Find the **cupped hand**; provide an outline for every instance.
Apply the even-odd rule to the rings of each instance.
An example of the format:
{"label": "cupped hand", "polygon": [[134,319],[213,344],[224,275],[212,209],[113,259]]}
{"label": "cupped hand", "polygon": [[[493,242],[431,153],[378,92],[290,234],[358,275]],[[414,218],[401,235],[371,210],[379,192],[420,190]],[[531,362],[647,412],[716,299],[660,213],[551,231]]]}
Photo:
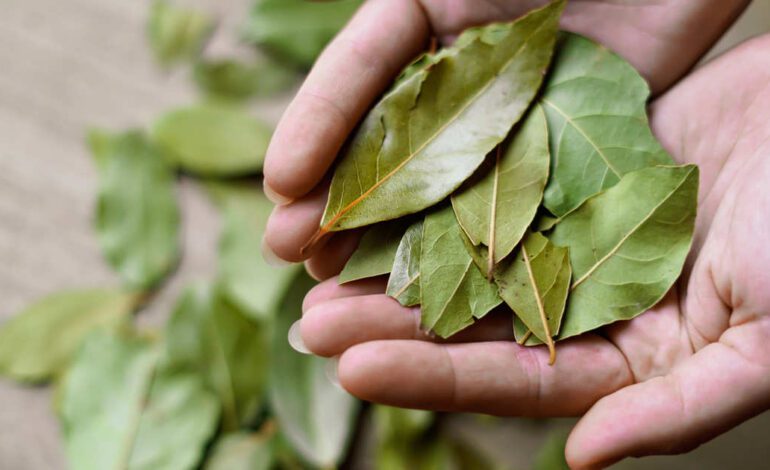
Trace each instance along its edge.
{"label": "cupped hand", "polygon": [[[356,233],[333,236],[306,253],[300,251],[317,229],[325,204],[328,181],[325,177],[342,144],[367,110],[402,68],[435,38],[445,45],[464,29],[472,25],[513,19],[534,8],[545,4],[548,0],[368,0],[348,25],[323,53],[279,123],[269,148],[265,166],[265,189],[274,200],[283,204],[275,210],[270,220],[265,238],[265,249],[286,260],[299,262],[309,256],[308,269],[317,279],[327,278],[337,273],[357,244]],[[675,0],[571,0],[563,16],[562,28],[594,38],[624,56],[650,81],[654,93],[664,90],[685,73],[734,20],[750,0],[700,0],[692,2]]]}
{"label": "cupped hand", "polygon": [[405,308],[383,294],[383,280],[374,279],[339,287],[334,278],[319,285],[306,298],[300,329],[306,346],[317,355],[340,356],[338,371],[341,386],[362,399],[398,406],[519,416],[583,416],[567,441],[567,460],[573,468],[600,468],[625,457],[684,452],[770,407],[770,127],[770,35],[751,41],[702,68],[654,102],[651,108],[653,131],[677,161],[699,164],[701,179],[695,241],[682,278],[659,305],[631,321],[614,324],[600,331],[557,343],[558,357],[554,366],[548,366],[548,351],[543,347],[523,347],[510,340],[510,315],[491,315],[451,342],[438,342],[419,329],[419,310]]}

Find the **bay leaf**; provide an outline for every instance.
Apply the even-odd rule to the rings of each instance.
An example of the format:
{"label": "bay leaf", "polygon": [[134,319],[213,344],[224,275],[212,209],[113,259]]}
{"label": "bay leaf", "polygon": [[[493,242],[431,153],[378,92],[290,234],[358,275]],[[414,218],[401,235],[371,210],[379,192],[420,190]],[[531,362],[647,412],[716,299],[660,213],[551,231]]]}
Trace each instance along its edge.
{"label": "bay leaf", "polygon": [[220,286],[228,298],[253,319],[259,320],[272,316],[281,302],[286,290],[303,266],[297,265],[278,268],[269,265],[263,258],[261,248],[262,239],[268,218],[274,206],[266,197],[256,184],[228,182],[207,182],[206,189],[222,212],[223,216],[223,224],[219,242],[218,265],[218,277]]}
{"label": "bay leaf", "polygon": [[231,59],[203,60],[196,63],[193,76],[198,88],[211,98],[239,101],[254,97],[267,97],[286,90],[296,82],[298,77],[297,73],[278,62],[261,58],[250,62]]}
{"label": "bay leaf", "polygon": [[95,229],[104,254],[107,260],[118,272],[125,283],[134,288],[148,289],[160,282],[176,264],[180,255],[179,238],[179,212],[175,195],[175,176],[164,160],[160,152],[138,132],[127,132],[113,137],[113,142],[100,148],[107,153],[96,157],[100,175],[100,185],[95,218]]}
{"label": "bay leaf", "polygon": [[205,14],[188,8],[181,7],[164,0],[156,0],[152,3],[147,28],[147,35],[152,52],[159,63],[167,66],[180,61],[193,59],[199,54],[214,30],[214,20]]}
{"label": "bay leaf", "polygon": [[631,319],[656,304],[667,292],[679,276],[691,245],[696,213],[699,171],[696,165],[651,167],[626,174],[617,185],[589,199],[579,208],[557,224],[550,238],[554,244],[568,247],[573,271],[573,280],[559,339],[568,338],[616,321]]}
{"label": "bay leaf", "polygon": [[327,232],[358,227],[418,212],[443,200],[474,172],[491,150],[501,142],[526,110],[538,89],[549,63],[564,1],[558,0],[511,23],[493,24],[467,33],[472,39],[460,41],[460,46],[441,52],[441,58],[429,67],[423,67],[397,83],[366,116],[341,156],[333,176],[328,200],[318,237]]}
{"label": "bay leaf", "polygon": [[409,220],[396,220],[379,224],[368,229],[362,237],[356,250],[346,264],[339,276],[339,282],[344,283],[386,274],[391,271],[399,244],[409,224]]}
{"label": "bay leaf", "polygon": [[98,470],[110,468],[129,468],[133,470],[180,470],[196,468],[202,456],[205,445],[216,429],[219,413],[219,407],[215,396],[206,390],[202,381],[196,375],[159,366],[159,347],[153,342],[128,333],[114,334],[98,332],[89,337],[62,381],[60,392],[60,415],[66,450],[70,466],[74,470]]}
{"label": "bay leaf", "polygon": [[674,163],[652,134],[646,114],[646,103],[650,94],[648,85],[631,65],[607,48],[588,39],[574,34],[563,33],[558,44],[551,69],[539,101],[546,113],[553,157],[552,175],[545,192],[544,205],[557,217],[563,216],[576,208],[589,197],[617,183],[625,173],[649,166]]}
{"label": "bay leaf", "polygon": [[203,470],[269,470],[274,468],[273,434],[262,432],[255,433],[243,431],[222,435],[214,445],[210,456],[205,463]]}
{"label": "bay leaf", "polygon": [[353,433],[355,420],[359,409],[359,402],[328,379],[325,370],[327,363],[323,358],[298,353],[289,346],[287,339],[288,332],[292,324],[301,317],[302,301],[305,294],[316,283],[301,271],[287,292],[276,316],[272,343],[269,382],[269,400],[279,431],[302,457],[314,466],[322,468],[335,468],[343,458]]}
{"label": "bay leaf", "polygon": [[18,381],[35,382],[47,380],[62,372],[89,333],[100,328],[114,329],[126,322],[139,299],[138,295],[115,289],[83,289],[59,292],[48,296],[34,303],[6,322],[0,328],[0,374]]}
{"label": "bay leaf", "polygon": [[487,280],[476,266],[464,246],[460,227],[450,204],[441,209],[430,213],[424,219],[420,261],[420,270],[422,327],[431,330],[440,336],[446,338],[472,324],[474,318],[481,318],[502,302],[497,293],[497,286]]}
{"label": "bay leaf", "polygon": [[498,147],[490,169],[482,177],[467,184],[452,196],[452,204],[459,223],[474,245],[484,245],[488,248],[489,265],[486,272],[493,272],[493,266],[509,255],[520,241],[533,220],[542,199],[549,172],[550,160],[547,126],[542,107],[535,106],[514,132],[510,141]]}
{"label": "bay leaf", "polygon": [[429,444],[426,434],[435,421],[435,416],[432,412],[421,410],[403,409],[385,406],[377,405],[372,410],[376,446],[373,453],[376,469],[421,469],[426,468],[426,444]]}
{"label": "bay leaf", "polygon": [[421,300],[420,283],[420,260],[423,226],[423,220],[420,219],[409,226],[399,242],[386,289],[386,294],[394,298],[404,306],[414,306],[420,304]]}
{"label": "bay leaf", "polygon": [[208,387],[216,393],[222,405],[222,428],[226,431],[232,431],[249,424],[260,410],[264,396],[268,364],[269,338],[266,325],[257,323],[248,318],[228,301],[216,288],[208,285],[194,285],[183,292],[166,327],[166,358],[169,364],[194,371],[203,378]]}
{"label": "bay leaf", "polygon": [[267,146],[271,137],[271,129],[241,108],[232,104],[218,103],[207,103],[169,111],[158,119],[153,125],[151,132],[152,138],[163,149],[170,162],[184,170],[201,176],[216,177],[240,176],[261,171]]}
{"label": "bay leaf", "polygon": [[499,294],[516,315],[537,338],[548,345],[551,355],[551,364],[555,361],[554,337],[558,335],[570,287],[571,271],[568,249],[556,246],[538,232],[530,232],[525,237],[514,259],[505,266],[501,265],[494,275],[496,281],[500,289]]}
{"label": "bay leaf", "polygon": [[332,2],[312,2],[301,0],[258,0],[253,3],[244,35],[247,39],[260,45],[280,59],[308,69],[326,45],[348,21],[364,0],[340,0]]}

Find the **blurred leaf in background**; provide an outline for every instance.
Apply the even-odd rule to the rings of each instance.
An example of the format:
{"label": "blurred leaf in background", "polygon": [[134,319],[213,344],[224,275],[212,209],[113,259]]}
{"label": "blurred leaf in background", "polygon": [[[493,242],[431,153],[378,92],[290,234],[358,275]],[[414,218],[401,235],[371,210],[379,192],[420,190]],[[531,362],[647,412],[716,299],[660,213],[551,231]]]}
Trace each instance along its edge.
{"label": "blurred leaf in background", "polygon": [[194,65],[194,79],[198,87],[208,99],[241,101],[254,97],[266,97],[286,90],[298,81],[298,73],[267,57],[263,57],[250,62],[231,59],[203,60]]}
{"label": "blurred leaf in background", "polygon": [[113,468],[123,468],[155,470],[182,470],[196,467],[201,458],[204,446],[216,429],[219,415],[219,407],[215,395],[207,391],[201,379],[193,374],[159,366],[160,352],[157,342],[137,336],[130,332],[113,333],[97,332],[89,337],[63,380],[60,391],[60,409],[64,438],[71,468],[75,470],[99,470]]}
{"label": "blurred leaf in background", "polygon": [[97,235],[107,260],[118,272],[126,284],[133,288],[148,289],[160,282],[176,264],[180,255],[179,238],[179,212],[175,195],[176,176],[159,152],[139,131],[130,131],[109,137],[104,133],[91,132],[92,149],[96,150],[95,158],[99,171],[100,183],[95,224]]}
{"label": "blurred leaf in background", "polygon": [[268,363],[268,332],[265,324],[261,325],[247,318],[214,287],[207,285],[197,285],[187,289],[181,296],[166,328],[167,360],[171,365],[197,372],[218,396],[223,408],[222,428],[226,431],[234,431],[243,425],[248,425],[259,411],[262,402]]}
{"label": "blurred leaf in background", "polygon": [[207,15],[197,11],[177,6],[165,0],[156,0],[152,3],[147,28],[148,40],[155,58],[161,65],[168,66],[194,57],[198,55],[213,32],[215,25],[213,19]]}
{"label": "blurred leaf in background", "polygon": [[186,171],[200,176],[215,177],[230,177],[256,173],[261,170],[265,154],[272,132],[270,128],[252,116],[244,108],[222,102],[196,105],[169,111],[158,119],[154,124],[151,132],[152,138],[164,152],[171,163]]}
{"label": "blurred leaf in background", "polygon": [[560,429],[555,429],[549,436],[537,454],[533,466],[533,470],[569,470],[566,460],[565,453],[566,443],[569,435],[568,431]]}
{"label": "blurred leaf in background", "polygon": [[132,311],[138,300],[138,295],[115,289],[83,289],[56,293],[43,298],[15,316],[0,328],[0,374],[17,380],[28,382],[37,382],[47,380],[57,374],[61,373],[88,334],[95,329],[104,328],[113,329],[127,322]]}
{"label": "blurred leaf in background", "polygon": [[326,372],[327,360],[318,357],[302,355],[291,348],[286,340],[292,324],[301,317],[302,302],[305,293],[316,283],[302,271],[287,293],[277,315],[272,345],[271,364],[269,379],[269,400],[280,430],[301,456],[314,466],[322,468],[335,468],[343,458],[354,431],[355,418],[360,405],[358,401],[329,380]]}
{"label": "blurred leaf in background", "polygon": [[245,33],[246,38],[265,48],[279,58],[303,68],[309,68],[326,45],[347,22],[364,0],[343,0],[320,2],[310,2],[303,0],[257,0],[253,5]]}
{"label": "blurred leaf in background", "polygon": [[210,456],[203,470],[269,470],[274,467],[274,439],[275,427],[272,422],[268,422],[259,432],[240,432],[228,434],[221,437],[214,446]]}

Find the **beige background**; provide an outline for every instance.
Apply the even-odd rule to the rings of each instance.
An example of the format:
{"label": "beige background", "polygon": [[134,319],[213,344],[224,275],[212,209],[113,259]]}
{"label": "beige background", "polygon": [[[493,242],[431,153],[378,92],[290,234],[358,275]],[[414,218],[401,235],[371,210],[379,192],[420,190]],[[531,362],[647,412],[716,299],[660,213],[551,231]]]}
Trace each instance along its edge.
{"label": "beige background", "polygon": [[[0,238],[0,318],[8,318],[31,301],[56,290],[115,283],[115,278],[102,262],[89,222],[96,188],[95,173],[83,144],[84,129],[92,125],[113,129],[145,125],[166,108],[192,102],[195,96],[185,72],[161,73],[153,65],[144,41],[143,28],[148,2],[117,0],[3,0],[0,16]],[[64,460],[48,391],[20,387],[0,380],[0,469],[39,470],[64,468]],[[712,469],[733,467],[766,468],[770,459],[770,413],[765,414],[687,456],[641,460],[624,464],[624,468],[685,468]],[[181,190],[185,220],[185,260],[178,273],[144,321],[157,323],[180,287],[191,279],[204,278],[212,274],[218,221],[211,206],[186,182]],[[479,445],[512,458],[511,453],[527,456],[548,427],[542,423],[512,419],[502,432],[489,430],[485,424],[475,424],[471,433],[466,425],[473,418],[457,417],[453,430],[479,440]],[[770,0],[758,0],[716,49],[720,50],[758,32],[770,29]],[[218,14],[229,33],[247,11],[248,0],[199,0],[192,2]],[[210,53],[240,52],[231,37],[216,37]],[[257,110],[270,121],[280,116],[282,99]]]}

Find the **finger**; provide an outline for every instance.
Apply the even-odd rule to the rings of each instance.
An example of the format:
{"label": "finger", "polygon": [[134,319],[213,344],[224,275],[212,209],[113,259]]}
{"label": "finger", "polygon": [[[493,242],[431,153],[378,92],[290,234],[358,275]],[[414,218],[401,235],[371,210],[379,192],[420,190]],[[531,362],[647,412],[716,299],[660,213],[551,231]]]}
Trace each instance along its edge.
{"label": "finger", "polygon": [[366,279],[343,284],[339,284],[338,278],[333,278],[322,282],[315,286],[307,293],[303,302],[303,313],[305,313],[317,304],[339,298],[360,296],[376,294],[381,294],[385,292],[387,280],[383,275],[379,277]]}
{"label": "finger", "polygon": [[[702,349],[668,375],[628,387],[598,402],[577,425],[568,441],[567,456],[572,468],[589,468],[608,465],[629,456],[680,453],[691,449],[770,407],[770,363],[768,359],[765,333],[755,327],[754,331],[729,345],[725,342],[712,344]],[[746,325],[738,328],[750,328],[754,326]],[[728,330],[727,338],[734,333]]]}
{"label": "finger", "polygon": [[418,3],[412,0],[370,0],[363,5],[351,21],[322,54],[303,85],[281,119],[268,149],[264,170],[266,184],[272,191],[290,199],[301,197],[313,188],[323,177],[347,137],[369,106],[407,62],[416,55],[426,42],[429,32],[427,22]]}
{"label": "finger", "polygon": [[499,415],[532,416],[568,416],[582,413],[601,397],[630,383],[631,377],[623,357],[615,347],[598,336],[587,335],[558,345],[559,357],[553,366],[548,366],[549,355],[546,348],[525,347],[509,341],[456,344],[436,344],[420,341],[397,340],[369,342],[352,347],[342,354],[338,367],[338,375],[341,385],[352,394],[365,400],[396,406],[458,412],[478,412]]}
{"label": "finger", "polygon": [[362,232],[357,230],[352,230],[334,234],[326,243],[323,250],[317,251],[315,255],[305,262],[306,267],[311,276],[320,281],[328,279],[339,274],[357,247],[362,234]]}
{"label": "finger", "polygon": [[293,262],[300,262],[311,256],[324,246],[328,236],[312,246],[307,252],[301,254],[301,249],[305,244],[316,232],[319,226],[328,191],[328,184],[317,187],[308,195],[289,204],[275,207],[268,220],[265,231],[264,240],[266,247],[281,259]]}
{"label": "finger", "polygon": [[313,353],[324,356],[336,356],[353,346],[370,341],[390,339],[411,339],[441,342],[460,342],[502,340],[513,340],[511,311],[493,312],[459,333],[445,340],[435,336],[421,327],[419,308],[403,307],[395,300],[383,294],[373,295],[337,298],[317,303],[306,311],[301,321],[300,330],[304,344]]}

